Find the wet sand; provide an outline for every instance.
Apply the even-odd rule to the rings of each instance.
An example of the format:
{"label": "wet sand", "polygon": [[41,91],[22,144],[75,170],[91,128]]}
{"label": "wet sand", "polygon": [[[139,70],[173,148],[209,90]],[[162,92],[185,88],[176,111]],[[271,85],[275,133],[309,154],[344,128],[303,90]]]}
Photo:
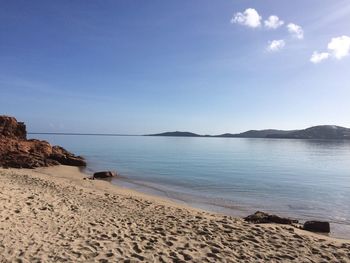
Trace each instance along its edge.
{"label": "wet sand", "polygon": [[177,204],[162,198],[143,194],[127,189],[115,186],[105,181],[84,180],[84,175],[76,167],[59,166],[48,168],[42,168],[34,170],[0,169],[0,262],[179,262],[343,262],[350,262],[350,241],[335,239],[307,232],[287,226],[275,225],[255,225],[249,224],[238,218],[206,212]]}

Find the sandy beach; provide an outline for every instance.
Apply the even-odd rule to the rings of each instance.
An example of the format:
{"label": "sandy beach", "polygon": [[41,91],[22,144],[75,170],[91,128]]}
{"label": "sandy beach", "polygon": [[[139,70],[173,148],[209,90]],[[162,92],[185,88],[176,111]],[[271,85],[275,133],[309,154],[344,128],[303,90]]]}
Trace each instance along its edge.
{"label": "sandy beach", "polygon": [[0,169],[0,262],[179,262],[350,262],[350,241],[335,239],[303,231],[289,226],[273,225],[254,225],[245,222],[241,219],[207,212],[183,206],[164,199],[135,192],[131,190],[114,186],[107,182],[94,180],[84,180],[84,175],[77,167],[58,166],[49,168],[39,168],[35,170],[21,169]]}

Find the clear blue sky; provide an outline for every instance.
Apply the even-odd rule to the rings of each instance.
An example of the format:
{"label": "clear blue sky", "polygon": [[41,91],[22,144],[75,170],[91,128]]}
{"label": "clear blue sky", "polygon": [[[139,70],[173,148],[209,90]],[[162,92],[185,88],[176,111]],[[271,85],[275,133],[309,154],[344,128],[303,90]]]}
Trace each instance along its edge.
{"label": "clear blue sky", "polygon": [[[265,128],[295,129],[322,124],[333,124],[350,127],[350,60],[348,42],[350,35],[350,0],[309,0],[283,1],[277,0],[183,1],[97,1],[93,0],[71,1],[26,1],[0,1],[0,113],[16,116],[19,120],[26,121],[29,131],[68,132],[109,132],[139,134],[177,130],[193,131],[203,134],[215,134]],[[275,15],[285,23],[264,25],[270,15]],[[290,22],[301,27],[301,32],[290,26]],[[309,61],[316,50],[314,61]]]}

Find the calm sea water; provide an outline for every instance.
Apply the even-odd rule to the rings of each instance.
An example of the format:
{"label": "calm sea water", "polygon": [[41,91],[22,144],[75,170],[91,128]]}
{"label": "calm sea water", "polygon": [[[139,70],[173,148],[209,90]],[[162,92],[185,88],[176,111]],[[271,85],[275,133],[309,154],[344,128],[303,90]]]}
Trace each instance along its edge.
{"label": "calm sea water", "polygon": [[35,135],[54,144],[58,144],[77,154],[83,155],[88,160],[88,171],[107,170],[116,170],[121,174],[121,178],[115,179],[114,183],[149,193],[161,195],[197,207],[228,214],[242,216],[261,210],[302,220],[327,220],[331,222],[332,234],[338,237],[350,238],[350,141],[293,140],[271,139],[207,138],[146,137],[140,136],[117,136],[113,137],[99,136]]}

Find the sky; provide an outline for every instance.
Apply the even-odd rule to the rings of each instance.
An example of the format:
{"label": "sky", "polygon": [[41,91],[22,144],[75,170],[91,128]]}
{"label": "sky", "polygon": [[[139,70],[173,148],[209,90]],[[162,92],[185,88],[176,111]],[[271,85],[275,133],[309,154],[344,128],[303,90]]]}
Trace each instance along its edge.
{"label": "sky", "polygon": [[72,132],[140,134],[179,130],[207,134],[233,133],[253,129],[275,128],[282,129],[300,129],[315,125],[328,124],[350,127],[350,0],[298,0],[292,1],[270,0],[245,0],[217,1],[207,0],[153,1],[115,0],[96,1],[92,0],[28,1],[11,0],[7,1],[0,0],[0,113],[13,116],[27,124],[27,129],[32,132]]}

